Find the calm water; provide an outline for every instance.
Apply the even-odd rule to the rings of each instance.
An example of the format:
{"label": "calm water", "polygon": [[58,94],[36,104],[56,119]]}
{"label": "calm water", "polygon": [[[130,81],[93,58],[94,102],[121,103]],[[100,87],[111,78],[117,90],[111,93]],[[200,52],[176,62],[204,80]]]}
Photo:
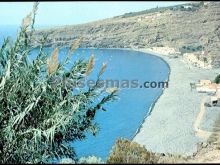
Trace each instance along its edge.
{"label": "calm water", "polygon": [[[100,130],[97,136],[95,137],[89,134],[86,140],[78,142],[72,144],[75,148],[78,155],[81,156],[95,155],[105,159],[109,153],[110,150],[117,138],[122,137],[132,139],[132,138],[140,126],[148,112],[152,104],[162,92],[162,89],[149,89],[139,88],[137,89],[121,89],[119,93],[119,100],[116,101],[107,105],[106,104],[107,111],[105,112],[100,111],[97,115],[95,121],[99,124]],[[93,50],[89,49],[82,49],[77,52],[84,55],[81,56],[87,56],[92,53],[95,54],[96,59],[96,63],[95,70],[98,70],[103,62],[107,62],[108,66],[103,78],[123,80],[132,80],[136,79],[140,82],[149,81],[166,81],[168,75],[169,69],[165,62],[159,58],[155,56],[147,55],[144,53],[133,51],[124,50],[104,49],[97,49]]]}
{"label": "calm water", "polygon": [[[79,157],[93,155],[100,157],[105,160],[116,140],[121,137],[131,139],[133,137],[148,113],[150,107],[161,93],[162,89],[139,88],[137,89],[121,89],[118,95],[119,99],[106,105],[107,112],[99,111],[94,121],[98,123],[100,129],[97,135],[93,136],[88,132],[86,140],[73,142],[71,144],[75,149]],[[139,52],[126,50],[104,49],[78,49],[73,56],[72,61],[76,60],[77,58],[88,59],[91,54],[94,54],[96,59],[95,64],[96,64],[93,72],[91,76],[95,78],[103,62],[107,62],[108,66],[107,69],[102,78],[104,79],[123,80],[138,80],[141,84],[145,81],[167,81],[169,69],[165,62],[158,57]],[[0,41],[2,41],[2,36],[9,35],[15,36],[17,30],[8,29],[4,30],[4,28],[0,27],[0,32],[1,36]],[[67,51],[66,49],[62,49],[60,53],[60,61],[64,58]]]}

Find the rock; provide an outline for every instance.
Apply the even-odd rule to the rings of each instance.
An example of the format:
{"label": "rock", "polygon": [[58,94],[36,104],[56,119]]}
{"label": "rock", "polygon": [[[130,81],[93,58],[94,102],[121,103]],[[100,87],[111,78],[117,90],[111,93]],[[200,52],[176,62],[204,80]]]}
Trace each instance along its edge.
{"label": "rock", "polygon": [[208,144],[209,143],[203,142],[202,147],[203,148],[207,148]]}

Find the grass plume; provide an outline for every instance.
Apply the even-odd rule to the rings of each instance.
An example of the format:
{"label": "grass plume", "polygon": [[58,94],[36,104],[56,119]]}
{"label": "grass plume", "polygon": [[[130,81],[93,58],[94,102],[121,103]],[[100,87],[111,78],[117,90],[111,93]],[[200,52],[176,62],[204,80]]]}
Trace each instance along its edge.
{"label": "grass plume", "polygon": [[[70,141],[83,140],[86,136],[87,132],[91,132],[96,135],[97,130],[97,126],[94,122],[95,115],[99,109],[103,109],[105,103],[115,100],[116,94],[103,93],[97,85],[90,89],[84,89],[75,94],[71,87],[66,82],[67,80],[71,82],[75,80],[79,80],[84,78],[85,71],[88,75],[92,71],[94,64],[94,56],[91,56],[88,62],[83,60],[77,60],[67,72],[64,68],[66,63],[62,62],[58,63],[59,50],[57,47],[48,59],[47,53],[45,49],[44,44],[47,38],[43,35],[42,43],[34,52],[38,56],[32,61],[27,60],[32,54],[32,49],[30,41],[34,29],[33,27],[36,11],[38,7],[38,3],[34,3],[33,12],[23,19],[20,31],[15,41],[11,41],[9,38],[5,40],[0,50],[0,164],[47,163],[52,160],[64,158],[69,158],[77,160],[74,150],[68,142]],[[73,44],[72,49],[77,49],[79,45],[79,41]],[[67,63],[70,61],[67,58]]]}
{"label": "grass plume", "polygon": [[48,73],[49,75],[55,72],[56,72],[57,69],[59,64],[58,63],[58,56],[59,50],[57,47],[52,53],[51,57],[49,58],[47,64],[48,62]]}
{"label": "grass plume", "polygon": [[103,63],[101,68],[99,72],[99,76],[101,76],[105,71],[107,67],[107,63]]}
{"label": "grass plume", "polygon": [[91,56],[88,63],[86,70],[86,75],[88,76],[91,72],[94,66],[94,58],[95,60],[94,55],[91,55]]}
{"label": "grass plume", "polygon": [[31,25],[32,17],[32,12],[31,12],[23,19],[22,23],[22,27],[25,28],[29,27]]}
{"label": "grass plume", "polygon": [[78,38],[80,39],[75,39],[77,40],[73,42],[71,46],[70,50],[72,53],[77,49],[79,48],[82,38]]}

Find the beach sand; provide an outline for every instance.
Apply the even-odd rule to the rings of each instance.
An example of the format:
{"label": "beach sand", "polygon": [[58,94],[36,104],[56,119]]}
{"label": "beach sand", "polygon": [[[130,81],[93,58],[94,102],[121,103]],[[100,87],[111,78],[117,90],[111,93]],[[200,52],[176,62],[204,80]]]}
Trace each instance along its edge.
{"label": "beach sand", "polygon": [[[145,146],[149,150],[154,152],[163,153],[178,154],[184,156],[192,155],[197,152],[197,145],[198,143],[207,141],[207,138],[203,137],[197,137],[195,131],[194,124],[200,111],[201,101],[208,95],[203,93],[199,93],[194,90],[191,91],[190,82],[196,82],[200,79],[208,79],[213,80],[220,71],[219,69],[207,69],[197,68],[183,61],[182,57],[175,58],[171,58],[168,56],[162,55],[155,52],[151,52],[148,50],[141,49],[137,50],[140,51],[156,55],[160,57],[166,61],[170,67],[169,86],[163,93],[157,102],[156,102],[151,114],[146,118],[141,127],[139,131],[134,138],[133,141]],[[216,113],[220,113],[213,110],[213,114],[209,112],[208,116],[214,120],[217,117]],[[207,124],[204,120],[201,125],[211,128],[209,119]]]}

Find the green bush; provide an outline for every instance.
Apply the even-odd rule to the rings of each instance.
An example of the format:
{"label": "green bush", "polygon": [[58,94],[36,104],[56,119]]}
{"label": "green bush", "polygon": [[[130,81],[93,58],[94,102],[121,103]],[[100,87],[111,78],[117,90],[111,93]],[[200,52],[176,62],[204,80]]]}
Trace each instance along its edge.
{"label": "green bush", "polygon": [[[32,50],[31,41],[34,40],[33,36],[35,19],[38,3],[35,3],[33,10],[23,21],[20,31],[15,42],[6,39],[0,49],[0,163],[44,163],[53,160],[64,158],[69,158],[76,160],[74,149],[70,146],[69,141],[85,138],[85,133],[90,130],[94,135],[97,131],[96,124],[93,120],[97,111],[107,102],[114,100],[116,95],[117,89],[110,90],[100,89],[98,83],[87,90],[82,88],[80,92],[74,93],[72,89],[73,87],[70,82],[85,79],[93,69],[94,61],[93,55],[88,61],[78,60],[74,63],[69,71],[65,71],[64,67],[70,62],[70,58],[79,45],[79,40],[74,42],[67,55],[65,60],[61,63],[58,62],[59,50],[60,49],[56,48],[49,59],[44,47],[45,37],[42,38],[41,45],[37,50],[37,57],[32,61],[28,60]],[[97,83],[106,68],[104,64],[97,76]]]}
{"label": "green bush", "polygon": [[198,51],[202,51],[203,49],[203,47],[201,45],[197,46],[190,45],[186,46],[185,45],[183,46],[180,48],[179,47],[179,52],[180,50],[181,54],[188,53],[192,53]]}
{"label": "green bush", "polygon": [[220,84],[220,74],[218,75],[217,75],[214,81],[215,83]]}
{"label": "green bush", "polygon": [[174,155],[167,153],[166,154],[162,153],[154,153],[150,151],[149,151],[139,144],[135,142],[130,141],[125,139],[120,139],[118,140],[117,140],[111,151],[109,156],[107,159],[107,163],[112,164],[124,164],[126,163],[131,164],[135,163],[136,164],[153,164],[172,163],[183,163],[187,161],[187,158],[179,155]]}
{"label": "green bush", "polygon": [[124,139],[120,139],[118,140],[117,140],[115,145],[113,147],[112,151],[111,151],[109,156],[107,159],[107,163],[143,163],[157,163],[159,159],[159,157],[154,153],[148,151],[143,147],[138,144],[139,143],[129,141],[129,140]]}

